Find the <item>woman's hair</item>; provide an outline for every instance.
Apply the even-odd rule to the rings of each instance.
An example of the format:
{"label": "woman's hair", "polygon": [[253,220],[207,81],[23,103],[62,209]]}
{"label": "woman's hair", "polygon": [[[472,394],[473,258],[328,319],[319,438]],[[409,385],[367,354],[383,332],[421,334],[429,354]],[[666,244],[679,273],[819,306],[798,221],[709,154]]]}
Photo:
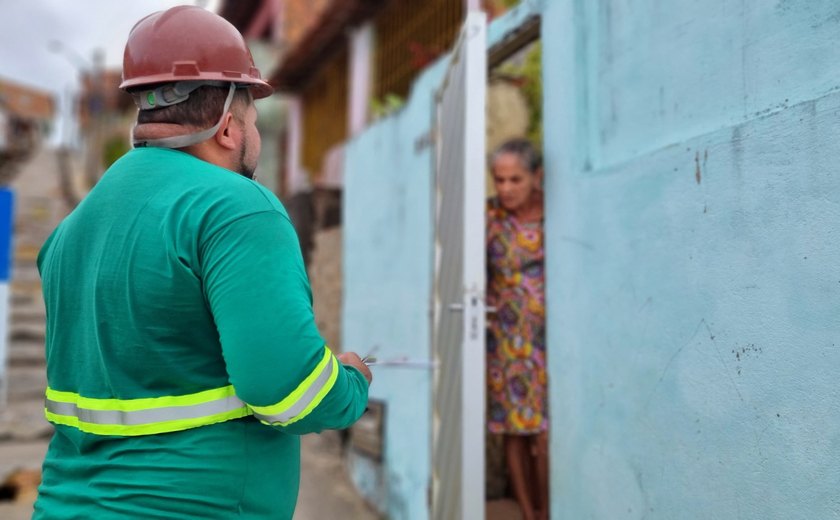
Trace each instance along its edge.
{"label": "woman's hair", "polygon": [[500,155],[507,154],[512,154],[517,156],[526,170],[532,173],[536,173],[542,166],[542,158],[540,153],[530,140],[522,138],[516,138],[506,141],[496,148],[492,154],[490,164],[492,166]]}
{"label": "woman's hair", "polygon": [[[201,128],[208,128],[218,123],[221,109],[224,105],[228,92],[228,87],[202,86],[190,93],[189,98],[182,102],[177,104],[153,110],[140,110],[137,119],[137,124],[152,123],[170,123]],[[246,88],[238,88],[235,93],[231,107],[231,111],[237,120],[241,120],[243,109],[251,103],[251,99]]]}

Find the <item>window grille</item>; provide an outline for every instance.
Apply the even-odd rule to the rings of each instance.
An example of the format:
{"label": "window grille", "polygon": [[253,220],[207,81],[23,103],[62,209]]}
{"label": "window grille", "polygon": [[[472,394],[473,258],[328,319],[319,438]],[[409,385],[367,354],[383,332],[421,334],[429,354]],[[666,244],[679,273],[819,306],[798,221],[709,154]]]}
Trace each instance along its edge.
{"label": "window grille", "polygon": [[379,101],[389,94],[404,97],[408,94],[411,84],[419,73],[428,65],[451,48],[456,39],[465,15],[464,0],[392,0],[374,19],[377,42],[376,46],[374,71],[375,77],[374,94]]}
{"label": "window grille", "polygon": [[348,54],[346,45],[341,47],[320,69],[302,92],[303,110],[303,138],[302,163],[308,172],[311,180],[320,177],[324,157],[329,149],[336,144],[343,142],[347,137],[348,81]]}

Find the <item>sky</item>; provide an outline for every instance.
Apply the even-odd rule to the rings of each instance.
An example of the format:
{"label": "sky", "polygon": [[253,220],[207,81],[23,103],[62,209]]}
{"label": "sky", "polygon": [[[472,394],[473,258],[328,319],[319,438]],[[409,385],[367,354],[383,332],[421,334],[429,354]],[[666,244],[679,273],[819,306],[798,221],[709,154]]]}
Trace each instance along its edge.
{"label": "sky", "polygon": [[[212,10],[216,9],[218,0],[12,0],[0,0],[0,77],[53,93],[56,97],[63,112],[65,112],[67,98],[78,90],[79,68],[90,66],[96,48],[104,51],[106,67],[121,67],[123,50],[128,33],[135,23],[147,14],[181,4],[201,5]],[[50,41],[58,41],[63,50],[58,52],[50,49],[57,46]],[[55,128],[63,128],[60,120]],[[61,139],[60,132],[53,139]]]}

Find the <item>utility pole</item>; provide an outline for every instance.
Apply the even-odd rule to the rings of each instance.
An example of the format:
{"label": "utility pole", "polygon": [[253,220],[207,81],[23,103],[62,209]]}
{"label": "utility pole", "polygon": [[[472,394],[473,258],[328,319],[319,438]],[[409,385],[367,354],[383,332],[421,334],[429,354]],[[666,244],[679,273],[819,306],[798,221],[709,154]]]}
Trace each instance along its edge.
{"label": "utility pole", "polygon": [[88,81],[89,86],[85,107],[90,118],[90,132],[87,141],[86,167],[85,171],[88,187],[92,188],[98,181],[102,164],[104,132],[103,121],[105,111],[104,72],[104,63],[105,57],[103,49],[96,49],[93,53],[93,66],[89,74]]}
{"label": "utility pole", "polygon": [[76,69],[78,73],[80,88],[74,116],[78,122],[82,113],[88,117],[87,124],[87,132],[83,132],[84,173],[89,188],[98,182],[101,167],[104,135],[103,120],[105,109],[104,72],[105,55],[103,49],[97,47],[92,54],[92,59],[88,60],[72,48],[57,40],[51,40],[48,46],[49,50],[65,57]]}

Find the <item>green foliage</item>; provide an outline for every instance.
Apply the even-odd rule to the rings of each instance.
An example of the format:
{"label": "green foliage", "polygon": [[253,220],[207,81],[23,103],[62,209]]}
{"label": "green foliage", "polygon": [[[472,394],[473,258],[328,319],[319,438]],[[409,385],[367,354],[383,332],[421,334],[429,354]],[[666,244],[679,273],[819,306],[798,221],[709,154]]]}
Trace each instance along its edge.
{"label": "green foliage", "polygon": [[521,89],[529,109],[530,115],[529,126],[527,130],[527,137],[539,147],[542,147],[543,137],[543,101],[542,78],[542,54],[541,43],[537,41],[528,51],[520,63],[509,63],[500,67],[500,72],[507,76],[519,79],[522,83]]}
{"label": "green foliage", "polygon": [[529,52],[522,67],[522,74],[526,80],[523,90],[531,112],[531,117],[528,130],[528,136],[538,147],[542,147],[543,139],[543,100],[542,77],[541,44],[537,43]]}
{"label": "green foliage", "polygon": [[483,4],[491,20],[503,15],[506,12],[520,4],[522,0],[486,0]]}
{"label": "green foliage", "polygon": [[129,151],[129,144],[125,137],[121,135],[112,135],[104,142],[102,159],[104,167],[107,168],[111,166],[114,162],[127,152]]}
{"label": "green foliage", "polygon": [[400,109],[404,105],[405,101],[401,96],[389,93],[380,99],[376,98],[372,99],[370,105],[371,119],[374,121],[386,117]]}

